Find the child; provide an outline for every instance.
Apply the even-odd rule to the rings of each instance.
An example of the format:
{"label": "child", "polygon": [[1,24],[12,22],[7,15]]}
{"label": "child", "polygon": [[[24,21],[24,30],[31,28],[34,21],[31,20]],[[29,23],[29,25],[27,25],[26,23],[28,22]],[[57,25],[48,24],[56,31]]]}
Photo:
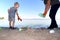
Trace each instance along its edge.
{"label": "child", "polygon": [[16,29],[14,28],[15,18],[15,13],[17,15],[18,19],[18,20],[22,21],[22,20],[19,16],[17,10],[18,6],[19,8],[19,4],[20,3],[16,2],[14,3],[14,7],[10,7],[12,8],[8,9],[8,13],[9,25],[10,27],[8,28],[12,29]]}

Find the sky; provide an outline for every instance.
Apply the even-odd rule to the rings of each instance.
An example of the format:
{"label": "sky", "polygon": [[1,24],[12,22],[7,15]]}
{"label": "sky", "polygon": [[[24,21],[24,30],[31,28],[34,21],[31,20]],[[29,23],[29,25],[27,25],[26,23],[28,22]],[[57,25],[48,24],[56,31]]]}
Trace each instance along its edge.
{"label": "sky", "polygon": [[[19,2],[20,6],[18,9],[19,15],[22,19],[41,19],[41,17],[37,15],[40,13],[43,13],[45,6],[46,5],[44,5],[42,0],[0,0],[0,16],[2,16],[6,18],[4,19],[8,19],[8,14],[7,10],[11,7],[13,7],[14,3],[15,2]],[[57,17],[55,18],[59,19],[60,15],[60,8],[57,13]],[[46,18],[49,19],[49,10],[48,13],[46,17],[45,20]],[[43,18],[42,17],[42,19],[43,19]]]}
{"label": "sky", "polygon": [[[23,19],[51,19],[49,17],[49,10],[45,18],[43,18],[37,15],[40,13],[43,13],[44,11],[45,6],[42,0],[0,0],[0,17],[4,17],[5,19],[5,21],[1,20],[0,21],[0,26],[2,26],[8,25],[8,19],[7,21],[8,17],[8,12],[7,11],[11,6],[12,8],[15,2],[19,2],[20,7],[18,9],[19,16]],[[45,23],[45,21],[40,21],[42,22],[38,21],[35,22],[35,20],[32,21],[32,20],[29,21],[24,21],[20,23],[21,22],[16,21],[17,26],[18,25],[26,24],[39,24],[40,26],[40,23],[42,24],[46,23],[44,24],[47,24],[51,22]],[[57,13],[56,18],[57,19],[60,19],[60,13],[60,8],[59,8]],[[60,21],[59,23],[60,20],[58,21],[58,24],[60,24]],[[48,21],[49,21],[50,20],[48,20]],[[4,24],[5,25],[3,25],[3,24]],[[39,23],[38,23],[38,22],[39,22]]]}

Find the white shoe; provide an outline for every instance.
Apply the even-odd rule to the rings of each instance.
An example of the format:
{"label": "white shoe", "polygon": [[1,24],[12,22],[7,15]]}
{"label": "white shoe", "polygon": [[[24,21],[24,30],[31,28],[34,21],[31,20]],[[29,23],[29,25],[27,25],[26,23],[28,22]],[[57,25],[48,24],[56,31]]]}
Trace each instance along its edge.
{"label": "white shoe", "polygon": [[55,33],[55,31],[54,30],[50,30],[50,33]]}

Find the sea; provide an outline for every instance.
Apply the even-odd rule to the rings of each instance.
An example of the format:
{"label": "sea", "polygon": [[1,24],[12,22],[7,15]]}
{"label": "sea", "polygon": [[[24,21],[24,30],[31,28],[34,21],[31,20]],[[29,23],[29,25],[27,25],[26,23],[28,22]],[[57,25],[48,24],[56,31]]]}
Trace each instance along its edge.
{"label": "sea", "polygon": [[[18,28],[22,27],[26,27],[37,28],[48,28],[50,26],[51,22],[51,20],[49,19],[24,19],[21,21],[15,20],[15,26],[13,27],[18,27]],[[0,20],[0,27],[9,27],[9,21],[7,20]],[[56,20],[59,28],[60,26],[60,20],[58,20],[60,19]]]}

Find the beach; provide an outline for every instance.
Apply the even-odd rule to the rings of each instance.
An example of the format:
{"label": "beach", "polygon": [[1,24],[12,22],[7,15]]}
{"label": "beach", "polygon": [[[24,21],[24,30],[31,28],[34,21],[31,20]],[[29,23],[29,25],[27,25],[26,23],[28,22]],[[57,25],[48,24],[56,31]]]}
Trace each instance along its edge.
{"label": "beach", "polygon": [[50,30],[49,29],[41,28],[36,28],[34,29],[28,29],[24,31],[20,31],[16,29],[13,30],[9,29],[4,29],[0,30],[0,40],[60,40],[60,29],[54,29],[55,31],[55,33],[49,33]]}
{"label": "beach", "polygon": [[[47,20],[37,19],[25,19],[21,22],[18,22],[18,20],[16,21],[15,19],[16,23],[15,21],[15,27],[19,28],[24,27],[30,27],[32,29],[27,28],[29,29],[22,31],[20,31],[17,29],[12,30],[7,27],[9,27],[8,23],[9,25],[8,20],[0,20],[0,27],[4,27],[2,28],[4,29],[0,30],[0,40],[60,40],[60,29],[59,29],[54,29],[55,31],[55,33],[51,33],[49,32],[50,30],[46,28],[50,26],[50,20],[45,19]],[[57,19],[57,23],[59,27],[60,28],[60,21],[59,23],[60,20],[58,20]],[[4,25],[3,26],[3,24],[4,24]],[[6,27],[8,28],[5,28]]]}

